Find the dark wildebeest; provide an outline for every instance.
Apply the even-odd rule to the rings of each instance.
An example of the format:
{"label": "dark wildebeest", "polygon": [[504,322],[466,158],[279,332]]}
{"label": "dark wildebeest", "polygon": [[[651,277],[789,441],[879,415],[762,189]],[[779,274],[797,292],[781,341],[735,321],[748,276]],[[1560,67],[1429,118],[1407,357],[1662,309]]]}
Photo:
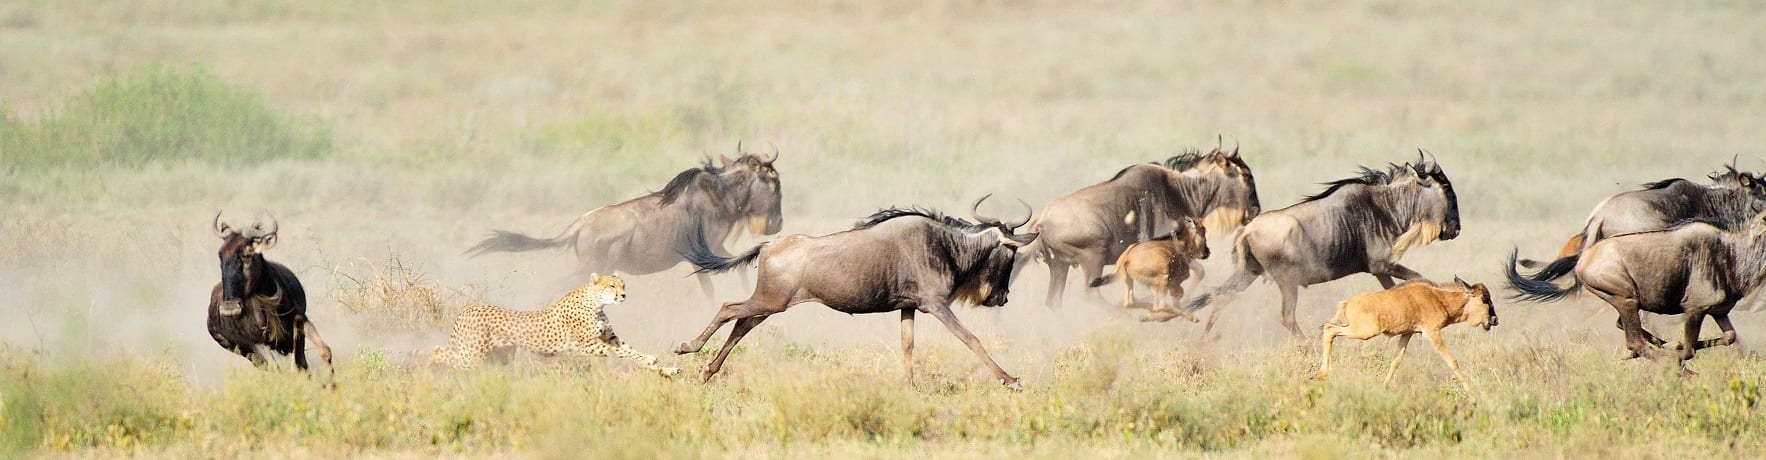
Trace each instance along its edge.
{"label": "dark wildebeest", "polygon": [[276,244],[279,226],[275,218],[265,213],[268,223],[259,222],[250,227],[237,229],[222,223],[218,212],[212,225],[217,237],[224,241],[218,252],[222,280],[212,289],[208,313],[208,330],[219,345],[250,360],[257,367],[268,365],[269,353],[292,354],[296,367],[307,371],[306,341],[319,348],[320,358],[329,366],[331,362],[331,349],[322,340],[306,312],[307,305],[303,289],[295,274],[284,265],[267,261],[262,253]]}
{"label": "dark wildebeest", "polygon": [[[1678,357],[1682,364],[1701,348],[1735,343],[1737,337],[1728,315],[1736,303],[1759,287],[1766,277],[1766,212],[1752,218],[1746,226],[1731,231],[1709,222],[1691,221],[1664,230],[1613,236],[1594,243],[1582,253],[1573,270],[1575,282],[1567,289],[1548,282],[1530,279],[1519,274],[1513,254],[1505,268],[1510,286],[1521,300],[1547,302],[1562,299],[1580,287],[1612,305],[1618,313],[1620,328],[1625,331],[1629,357],[1654,356],[1652,347],[1657,345],[1642,328],[1639,311],[1668,315],[1685,314],[1684,333]],[[1714,319],[1723,332],[1719,339],[1699,341],[1698,337],[1705,315]]]}
{"label": "dark wildebeest", "polygon": [[977,223],[915,209],[886,209],[859,221],[852,230],[814,237],[795,234],[757,246],[736,257],[721,257],[701,245],[684,254],[703,270],[717,272],[758,260],[757,287],[747,300],[724,303],[706,329],[690,342],[680,344],[675,353],[696,353],[725,322],[736,321],[729,338],[701,375],[705,381],[715,375],[734,346],[752,329],[770,316],[802,302],[816,302],[849,314],[901,311],[901,335],[907,383],[912,386],[913,321],[917,311],[933,315],[982,359],[1003,385],[1021,390],[1020,382],[995,363],[975,336],[961,324],[950,308],[954,301],[993,307],[1005,305],[1016,250],[1036,239],[1036,234],[1016,235],[1012,232],[1031,217],[1007,223],[976,214]]}
{"label": "dark wildebeest", "polygon": [[[1642,189],[1615,194],[1600,202],[1589,215],[1582,232],[1572,236],[1554,260],[1528,278],[1537,281],[1560,279],[1573,269],[1581,252],[1601,239],[1615,235],[1662,230],[1678,223],[1690,220],[1710,221],[1726,228],[1734,228],[1744,225],[1750,218],[1766,209],[1766,185],[1756,176],[1737,170],[1734,165],[1727,165],[1725,171],[1710,174],[1711,185],[1701,185],[1685,179],[1675,178],[1645,184]],[[1523,260],[1520,265],[1530,268],[1540,265],[1537,261]]]}
{"label": "dark wildebeest", "polygon": [[[657,192],[593,210],[581,216],[557,237],[540,239],[512,232],[499,230],[467,251],[474,256],[489,252],[525,251],[569,245],[575,250],[579,263],[578,271],[570,277],[573,281],[589,273],[621,273],[641,275],[667,270],[684,261],[680,254],[682,249],[702,245],[710,247],[716,253],[725,253],[724,243],[736,230],[739,223],[751,232],[762,235],[776,234],[782,225],[780,178],[773,165],[777,152],[769,159],[739,152],[739,158],[722,157],[722,166],[713,166],[708,160],[703,166],[682,171]],[[709,275],[700,272],[698,279],[707,296],[714,295]]]}
{"label": "dark wildebeest", "polygon": [[1029,225],[1029,231],[1040,235],[1039,239],[1019,256],[1018,270],[1033,259],[1040,259],[1048,266],[1050,283],[1047,299],[1049,306],[1058,306],[1065,290],[1067,271],[1077,264],[1086,281],[1094,279],[1130,245],[1150,238],[1180,218],[1187,217],[1203,221],[1206,227],[1221,232],[1240,226],[1259,213],[1261,208],[1251,170],[1240,157],[1237,147],[1229,154],[1218,147],[1207,155],[1191,152],[1168,159],[1164,164],[1148,163],[1128,166],[1107,181],[1089,186],[1050,202]]}
{"label": "dark wildebeest", "polygon": [[[1296,337],[1303,337],[1294,319],[1298,288],[1335,280],[1352,274],[1369,272],[1386,288],[1394,286],[1393,277],[1408,281],[1424,279],[1420,274],[1399,264],[1400,257],[1410,248],[1457,237],[1461,229],[1456,195],[1448,178],[1436,162],[1423,160],[1420,155],[1418,161],[1378,171],[1362,167],[1359,176],[1331,182],[1326,190],[1289,207],[1259,215],[1236,234],[1233,248],[1237,273],[1209,294],[1197,297],[1189,306],[1193,312],[1218,300],[1225,303],[1259,277],[1266,276],[1278,285],[1282,299],[1281,323]],[[1218,307],[1206,321],[1205,331],[1210,331],[1221,311]]]}

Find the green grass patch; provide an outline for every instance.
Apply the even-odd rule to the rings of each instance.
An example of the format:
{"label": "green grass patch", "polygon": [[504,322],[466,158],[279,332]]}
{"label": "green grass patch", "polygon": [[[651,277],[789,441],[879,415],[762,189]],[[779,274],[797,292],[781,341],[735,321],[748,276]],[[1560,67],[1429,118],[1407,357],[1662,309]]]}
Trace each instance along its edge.
{"label": "green grass patch", "polygon": [[225,165],[251,165],[277,159],[312,159],[328,154],[332,145],[330,129],[318,118],[285,113],[268,106],[257,92],[228,83],[199,68],[168,65],[151,65],[99,79],[98,83],[36,121],[22,119],[6,110],[0,121],[0,164],[9,169],[77,168],[103,166],[135,167],[158,162],[194,161]]}

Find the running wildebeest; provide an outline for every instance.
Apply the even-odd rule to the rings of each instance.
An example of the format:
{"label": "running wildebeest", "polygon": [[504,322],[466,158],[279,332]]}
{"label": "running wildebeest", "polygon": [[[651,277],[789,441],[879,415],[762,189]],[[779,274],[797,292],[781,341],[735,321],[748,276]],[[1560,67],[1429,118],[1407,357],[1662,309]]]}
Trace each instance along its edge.
{"label": "running wildebeest", "polygon": [[[1661,230],[1687,220],[1706,220],[1727,228],[1743,227],[1750,218],[1766,209],[1766,183],[1762,183],[1759,177],[1740,171],[1733,164],[1725,166],[1726,170],[1710,174],[1711,185],[1701,185],[1685,179],[1673,178],[1646,184],[1640,189],[1613,195],[1598,203],[1586,220],[1583,230],[1571,238],[1555,260],[1527,278],[1537,281],[1554,280],[1568,274],[1575,266],[1579,254],[1601,239],[1615,235]],[[1520,265],[1531,268],[1541,263],[1524,259]]]}
{"label": "running wildebeest", "polygon": [[[1434,161],[1423,160],[1420,149],[1417,162],[1391,166],[1384,172],[1362,167],[1359,176],[1331,182],[1326,190],[1289,207],[1264,213],[1252,219],[1234,238],[1233,248],[1237,273],[1209,294],[1199,296],[1188,305],[1193,312],[1216,302],[1226,303],[1260,277],[1266,276],[1278,285],[1282,299],[1281,323],[1297,338],[1303,336],[1294,319],[1298,289],[1360,273],[1370,273],[1386,288],[1394,286],[1393,277],[1412,282],[1424,277],[1398,262],[1408,249],[1457,237],[1461,230],[1457,198],[1448,177]],[[1211,331],[1222,308],[1217,308],[1206,321],[1205,331]]]}
{"label": "running wildebeest", "polygon": [[884,209],[858,222],[851,230],[820,236],[793,235],[759,245],[735,257],[718,256],[702,245],[683,253],[704,271],[718,272],[757,261],[758,272],[755,290],[747,300],[724,303],[701,335],[675,349],[680,354],[698,352],[723,324],[736,320],[729,338],[701,375],[707,381],[716,374],[733,347],[752,329],[770,316],[803,302],[819,302],[835,310],[852,314],[900,311],[902,345],[907,383],[912,387],[912,356],[915,313],[931,313],[981,358],[1003,385],[1018,391],[1022,384],[993,361],[978,339],[957,320],[950,307],[954,301],[998,308],[1006,304],[1015,251],[1037,239],[1037,234],[1014,234],[1031,216],[1007,223],[975,213],[982,201],[977,201],[971,212],[977,223],[916,209]]}
{"label": "running wildebeest", "polygon": [[[702,166],[681,171],[659,191],[590,211],[581,216],[559,235],[548,239],[540,239],[513,232],[499,230],[467,251],[474,256],[490,252],[517,252],[564,246],[572,246],[577,256],[579,268],[570,278],[575,281],[589,273],[620,273],[642,275],[667,270],[686,260],[679,254],[682,249],[702,245],[709,247],[716,253],[725,253],[724,243],[741,225],[751,232],[760,235],[771,235],[780,231],[782,224],[780,177],[773,165],[777,158],[777,149],[769,159],[742,153],[738,142],[738,158],[722,157],[721,166],[713,166],[708,159]],[[714,295],[709,275],[700,272],[698,279],[707,296]]]}
{"label": "running wildebeest", "polygon": [[218,251],[222,280],[213,287],[208,308],[208,328],[213,339],[222,347],[246,358],[259,367],[267,366],[270,352],[293,356],[297,369],[308,370],[305,342],[310,342],[319,349],[320,358],[329,366],[331,362],[331,349],[322,340],[306,312],[307,306],[303,288],[294,273],[284,265],[267,261],[262,254],[276,244],[279,226],[275,218],[266,212],[267,226],[261,221],[250,227],[237,229],[222,223],[218,212],[213,223],[214,234],[224,242]]}
{"label": "running wildebeest", "polygon": [[[1766,278],[1766,212],[1752,218],[1745,227],[1729,230],[1710,222],[1691,221],[1664,230],[1611,236],[1586,248],[1573,269],[1575,282],[1568,288],[1522,276],[1516,270],[1516,255],[1512,255],[1505,269],[1510,286],[1519,293],[1518,299],[1537,302],[1558,301],[1580,288],[1606,301],[1618,311],[1620,328],[1625,331],[1629,358],[1651,355],[1660,342],[1651,339],[1641,325],[1640,310],[1665,315],[1685,314],[1684,334],[1678,359],[1683,365],[1698,349],[1732,344],[1738,339],[1728,316],[1737,301],[1756,290]],[[1697,338],[1705,316],[1713,318],[1722,331],[1721,338],[1701,341]]]}
{"label": "running wildebeest", "polygon": [[[1185,216],[1180,220],[1176,228],[1169,234],[1129,246],[1116,261],[1114,273],[1094,279],[1089,283],[1089,287],[1098,287],[1120,278],[1124,287],[1124,308],[1149,308],[1149,315],[1142,321],[1165,321],[1181,316],[1195,322],[1196,318],[1180,306],[1185,292],[1182,283],[1194,276],[1199,284],[1200,270],[1191,270],[1198,260],[1206,259],[1211,255],[1206,243],[1206,227]],[[1153,293],[1153,302],[1149,304],[1134,302],[1134,286],[1136,282],[1148,287]]]}
{"label": "running wildebeest", "polygon": [[1387,290],[1359,294],[1339,303],[1336,315],[1322,327],[1321,365],[1315,378],[1325,381],[1331,369],[1332,350],[1335,338],[1341,336],[1365,341],[1377,335],[1398,336],[1398,352],[1383,382],[1390,383],[1413,335],[1420,333],[1431,342],[1468,393],[1472,391],[1469,382],[1459,368],[1458,361],[1448,349],[1440,333],[1445,327],[1461,323],[1471,323],[1487,331],[1498,325],[1498,318],[1487,287],[1481,283],[1473,285],[1455,276],[1453,284],[1441,285],[1424,281],[1409,282]]}
{"label": "running wildebeest", "polygon": [[1047,300],[1050,307],[1059,305],[1065,289],[1067,272],[1073,266],[1079,266],[1085,281],[1093,280],[1130,245],[1148,239],[1177,219],[1187,217],[1203,221],[1207,227],[1219,232],[1238,227],[1259,213],[1261,208],[1251,170],[1239,155],[1237,147],[1229,154],[1219,147],[1204,155],[1193,151],[1168,159],[1163,163],[1136,164],[1123,169],[1107,181],[1089,186],[1051,201],[1030,224],[1029,231],[1041,235],[1035,244],[1020,254],[1015,270],[1021,270],[1031,259],[1040,259],[1048,266],[1050,283]]}

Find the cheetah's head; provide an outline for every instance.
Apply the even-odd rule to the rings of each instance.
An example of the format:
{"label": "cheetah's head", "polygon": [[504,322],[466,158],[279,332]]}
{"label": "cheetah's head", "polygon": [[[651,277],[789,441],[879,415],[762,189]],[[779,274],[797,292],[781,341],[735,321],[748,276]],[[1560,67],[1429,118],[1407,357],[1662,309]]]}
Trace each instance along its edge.
{"label": "cheetah's head", "polygon": [[620,304],[626,298],[625,284],[621,278],[616,275],[601,275],[593,272],[590,277],[590,292],[596,296],[595,301],[603,305]]}

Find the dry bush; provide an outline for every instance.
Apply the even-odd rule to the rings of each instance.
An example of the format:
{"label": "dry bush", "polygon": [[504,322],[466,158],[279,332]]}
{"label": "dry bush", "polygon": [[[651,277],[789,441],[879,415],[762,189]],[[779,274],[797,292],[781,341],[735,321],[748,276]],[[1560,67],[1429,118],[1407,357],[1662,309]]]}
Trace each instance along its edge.
{"label": "dry bush", "polygon": [[334,265],[332,270],[334,291],[337,300],[346,310],[359,315],[369,316],[373,322],[405,330],[422,330],[445,329],[462,308],[470,304],[480,302],[483,297],[483,290],[477,287],[457,288],[446,287],[429,278],[402,258],[396,255],[380,265],[360,258],[343,265]]}

